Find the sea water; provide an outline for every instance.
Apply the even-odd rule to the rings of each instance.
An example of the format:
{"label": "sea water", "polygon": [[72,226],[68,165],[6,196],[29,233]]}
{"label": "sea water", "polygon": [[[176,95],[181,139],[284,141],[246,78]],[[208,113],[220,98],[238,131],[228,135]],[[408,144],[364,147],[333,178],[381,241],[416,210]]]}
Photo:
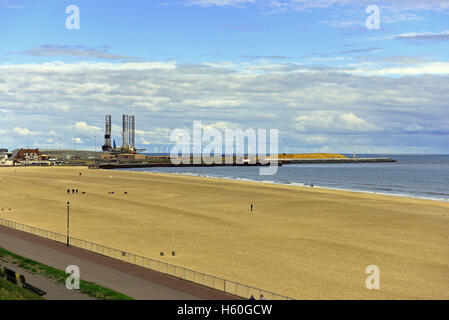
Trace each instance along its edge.
{"label": "sea water", "polygon": [[449,155],[357,155],[361,157],[387,157],[399,161],[395,163],[304,164],[294,164],[281,166],[275,175],[269,176],[259,175],[259,167],[174,167],[152,168],[126,169],[125,170],[183,174],[238,180],[297,185],[312,185],[318,187],[375,193],[449,201]]}

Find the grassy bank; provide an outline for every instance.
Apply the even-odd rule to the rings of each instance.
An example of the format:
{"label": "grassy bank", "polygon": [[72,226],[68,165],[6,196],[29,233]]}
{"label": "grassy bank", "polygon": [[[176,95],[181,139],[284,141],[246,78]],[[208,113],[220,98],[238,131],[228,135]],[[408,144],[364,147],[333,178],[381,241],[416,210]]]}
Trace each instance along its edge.
{"label": "grassy bank", "polygon": [[343,159],[348,158],[345,156],[340,154],[324,153],[311,153],[307,154],[279,154],[278,157],[279,160],[298,159]]}
{"label": "grassy bank", "polygon": [[[6,261],[17,265],[22,268],[34,273],[41,275],[47,278],[52,279],[60,283],[64,283],[68,275],[65,272],[43,264],[30,259],[25,258],[0,247],[0,260]],[[85,281],[81,279],[80,282],[80,291],[83,293],[100,300],[134,300],[127,296],[110,289],[103,287],[91,282]],[[1,292],[0,294],[0,300],[1,298]]]}
{"label": "grassy bank", "polygon": [[43,298],[31,292],[21,288],[14,284],[2,278],[0,278],[0,300],[44,300]]}

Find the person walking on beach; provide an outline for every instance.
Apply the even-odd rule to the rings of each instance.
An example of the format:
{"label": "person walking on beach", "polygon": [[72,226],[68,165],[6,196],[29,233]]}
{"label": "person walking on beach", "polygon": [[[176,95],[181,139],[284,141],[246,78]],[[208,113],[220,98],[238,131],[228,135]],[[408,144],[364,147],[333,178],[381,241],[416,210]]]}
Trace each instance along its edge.
{"label": "person walking on beach", "polygon": [[67,189],[67,194],[70,194],[70,189]]}
{"label": "person walking on beach", "polygon": [[253,204],[251,204],[250,207],[251,213],[253,210]]}

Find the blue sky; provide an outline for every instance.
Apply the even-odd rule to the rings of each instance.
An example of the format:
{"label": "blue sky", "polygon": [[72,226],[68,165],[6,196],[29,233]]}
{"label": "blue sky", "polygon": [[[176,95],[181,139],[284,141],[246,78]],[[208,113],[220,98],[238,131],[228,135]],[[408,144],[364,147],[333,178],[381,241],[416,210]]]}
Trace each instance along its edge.
{"label": "blue sky", "polygon": [[[0,43],[0,147],[36,146],[43,148],[73,147],[74,136],[78,148],[94,149],[95,135],[98,147],[102,141],[104,114],[113,114],[115,139],[120,140],[119,125],[122,112],[136,114],[139,146],[152,151],[164,151],[171,131],[177,128],[191,128],[193,120],[200,120],[206,126],[218,128],[279,128],[280,151],[287,152],[432,153],[449,153],[449,1],[260,0],[98,1],[34,1],[0,0],[0,28],[2,32]],[[372,31],[365,26],[367,5],[376,5],[380,10],[380,28]],[[65,25],[68,5],[77,5],[80,11],[80,30],[68,30]]]}

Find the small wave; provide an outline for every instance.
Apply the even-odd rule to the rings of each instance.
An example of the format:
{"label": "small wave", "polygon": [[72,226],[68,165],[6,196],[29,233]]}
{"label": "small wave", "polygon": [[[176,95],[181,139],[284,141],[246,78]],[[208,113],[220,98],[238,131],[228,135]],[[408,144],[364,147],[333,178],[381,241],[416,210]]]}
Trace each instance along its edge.
{"label": "small wave", "polygon": [[300,187],[308,186],[308,185],[304,183],[293,182],[289,183],[293,186],[302,186]]}
{"label": "small wave", "polygon": [[[283,185],[287,184],[293,186],[304,187],[308,187],[312,184],[316,188],[345,191],[350,192],[359,192],[363,193],[384,195],[418,199],[431,200],[438,201],[449,202],[449,194],[441,192],[422,192],[420,193],[411,191],[399,190],[395,191],[394,189],[377,187],[374,185],[360,185],[358,184],[354,186],[356,188],[346,187],[339,187],[336,185],[330,186],[326,186],[327,182],[315,180],[313,183],[305,182],[284,180],[280,181],[262,180],[264,181],[240,177],[236,177],[213,175],[207,175],[203,173],[185,172],[167,172],[150,170],[153,172],[158,172],[170,174],[178,174],[192,176],[208,177],[227,180],[253,182]],[[151,171],[149,170],[138,170],[141,171]],[[364,189],[368,187],[368,190]]]}
{"label": "small wave", "polygon": [[449,198],[449,194],[447,193],[431,192],[425,192],[426,194],[433,195],[444,196],[448,196]]}

